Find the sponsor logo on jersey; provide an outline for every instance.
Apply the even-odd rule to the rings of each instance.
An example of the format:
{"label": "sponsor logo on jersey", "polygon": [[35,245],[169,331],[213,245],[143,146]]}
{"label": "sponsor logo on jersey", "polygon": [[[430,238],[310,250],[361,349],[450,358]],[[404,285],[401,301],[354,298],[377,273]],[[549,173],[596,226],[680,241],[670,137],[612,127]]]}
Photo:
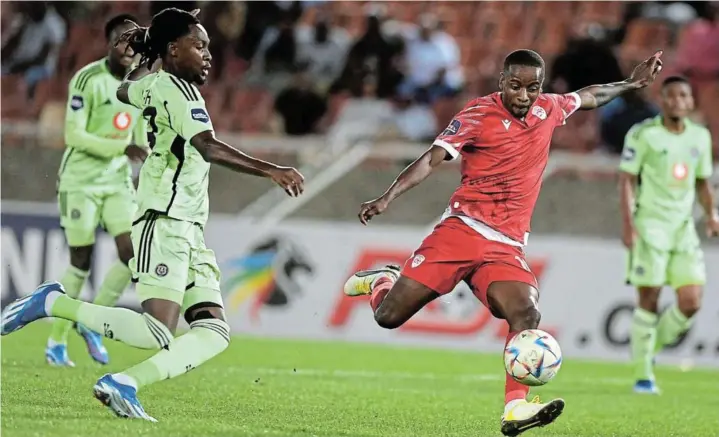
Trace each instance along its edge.
{"label": "sponsor logo on jersey", "polygon": [[71,108],[75,111],[80,109],[84,107],[84,102],[83,97],[79,96],[72,96],[70,104]]}
{"label": "sponsor logo on jersey", "polygon": [[461,122],[459,120],[455,119],[450,122],[450,123],[447,127],[442,133],[443,136],[453,135],[457,134],[461,126]]}
{"label": "sponsor logo on jersey", "polygon": [[688,168],[686,164],[682,163],[675,163],[672,172],[675,179],[679,180],[683,180],[687,177],[688,173]]}
{"label": "sponsor logo on jersey", "polygon": [[634,148],[629,147],[625,147],[622,153],[621,158],[623,161],[630,161],[634,159],[636,155],[636,152]]}
{"label": "sponsor logo on jersey", "polygon": [[507,131],[508,131],[511,124],[511,121],[507,119],[503,120],[502,119],[502,123]]}
{"label": "sponsor logo on jersey", "polygon": [[193,108],[195,109],[191,109],[191,115],[194,120],[200,121],[204,123],[208,123],[209,121],[209,116],[205,110],[201,108]]}
{"label": "sponsor logo on jersey", "polygon": [[[547,118],[547,114],[543,107],[538,106],[534,106],[532,110],[532,114],[542,120],[544,120]],[[565,114],[565,119],[566,117],[566,112]]]}
{"label": "sponsor logo on jersey", "polygon": [[130,114],[126,112],[120,112],[115,115],[113,119],[113,124],[116,129],[121,130],[125,130],[131,126],[132,118]]}

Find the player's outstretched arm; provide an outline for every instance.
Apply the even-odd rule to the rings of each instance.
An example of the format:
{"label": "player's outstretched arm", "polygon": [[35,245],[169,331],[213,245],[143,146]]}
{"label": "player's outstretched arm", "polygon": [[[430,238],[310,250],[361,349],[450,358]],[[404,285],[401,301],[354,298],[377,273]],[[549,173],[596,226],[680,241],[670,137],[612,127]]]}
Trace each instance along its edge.
{"label": "player's outstretched arm", "polygon": [[448,152],[444,148],[437,146],[432,146],[416,160],[403,170],[384,194],[376,199],[362,204],[358,219],[365,225],[375,216],[383,213],[391,202],[402,194],[420,183],[427,178],[436,167],[446,160]]}
{"label": "player's outstretched arm", "polygon": [[200,153],[206,161],[223,166],[237,172],[263,177],[268,177],[285,190],[289,196],[296,197],[304,192],[304,177],[294,168],[281,166],[252,157],[217,139],[211,129],[194,135],[190,142]]}
{"label": "player's outstretched arm", "polygon": [[662,65],[660,58],[663,52],[659,50],[653,56],[636,66],[629,78],[623,81],[601,85],[594,85],[583,88],[577,92],[581,99],[581,105],[579,109],[586,110],[595,109],[608,103],[617,97],[625,93],[643,88],[653,83],[659,72],[661,71]]}

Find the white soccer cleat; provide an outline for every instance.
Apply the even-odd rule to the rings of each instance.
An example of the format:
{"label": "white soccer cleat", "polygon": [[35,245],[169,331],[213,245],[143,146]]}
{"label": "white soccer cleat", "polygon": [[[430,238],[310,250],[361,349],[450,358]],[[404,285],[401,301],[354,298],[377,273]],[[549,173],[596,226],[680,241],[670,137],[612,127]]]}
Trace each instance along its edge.
{"label": "white soccer cleat", "polygon": [[394,283],[399,277],[400,270],[398,266],[393,265],[389,265],[383,268],[368,270],[358,271],[347,280],[344,286],[344,293],[348,296],[370,295],[376,283],[376,281],[384,277],[390,278]]}
{"label": "white soccer cleat", "polygon": [[517,401],[517,403],[505,412],[501,421],[501,431],[504,436],[516,436],[532,428],[537,427],[544,426],[553,422],[563,411],[565,404],[564,399],[555,399],[547,403],[540,403],[538,395],[530,402],[523,400]]}

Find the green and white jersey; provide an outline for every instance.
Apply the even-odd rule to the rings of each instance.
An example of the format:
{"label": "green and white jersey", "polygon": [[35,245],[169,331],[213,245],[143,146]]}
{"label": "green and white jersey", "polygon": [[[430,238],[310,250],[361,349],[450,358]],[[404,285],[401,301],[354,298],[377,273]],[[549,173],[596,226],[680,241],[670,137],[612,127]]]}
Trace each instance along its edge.
{"label": "green and white jersey", "polygon": [[[639,181],[636,206],[634,216],[638,231],[641,235],[644,228],[650,228],[647,233],[655,235],[651,240],[675,239],[671,234],[679,230],[688,222],[693,221],[692,214],[695,200],[696,180],[709,178],[712,173],[712,152],[711,135],[706,128],[685,119],[685,130],[681,133],[670,132],[663,126],[661,115],[637,124],[627,133],[621,159],[620,170],[639,176]],[[657,241],[658,246],[675,246],[672,242]]]}
{"label": "green and white jersey", "polygon": [[145,136],[142,123],[138,123],[141,111],[119,101],[116,96],[117,89],[121,82],[110,73],[107,66],[107,59],[103,58],[84,67],[75,74],[70,82],[66,112],[64,138],[67,148],[60,165],[58,180],[58,191],[88,191],[132,187],[131,170],[128,158],[124,154],[125,149],[130,143],[145,144]]}
{"label": "green and white jersey", "polygon": [[139,205],[138,218],[144,215],[146,211],[155,211],[176,219],[205,224],[209,215],[208,181],[210,165],[189,142],[195,135],[213,128],[204,100],[195,86],[161,69],[156,73],[148,75],[130,85],[128,91],[129,99],[132,105],[142,110],[142,115],[147,122],[148,142],[152,152],[141,168],[137,200]]}

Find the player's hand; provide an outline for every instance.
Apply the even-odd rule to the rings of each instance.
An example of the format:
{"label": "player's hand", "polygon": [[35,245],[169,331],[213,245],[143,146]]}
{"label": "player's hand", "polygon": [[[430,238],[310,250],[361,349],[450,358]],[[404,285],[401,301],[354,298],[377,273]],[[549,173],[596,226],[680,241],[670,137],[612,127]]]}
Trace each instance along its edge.
{"label": "player's hand", "polygon": [[284,189],[286,193],[292,197],[296,197],[304,192],[304,177],[296,169],[289,167],[283,167],[279,166],[269,171],[270,178],[278,185]]}
{"label": "player's hand", "polygon": [[130,144],[125,150],[125,155],[132,161],[141,163],[145,161],[148,156],[148,150],[142,147],[136,145]]}
{"label": "player's hand", "polygon": [[629,79],[630,82],[636,85],[640,88],[646,87],[652,83],[662,69],[662,62],[660,58],[663,53],[663,50],[658,50],[655,54],[635,67]]}
{"label": "player's hand", "polygon": [[706,221],[706,233],[708,237],[715,237],[719,236],[719,216],[715,215]]}
{"label": "player's hand", "polygon": [[626,248],[631,250],[634,246],[634,244],[637,238],[637,234],[634,226],[623,226],[622,241]]}
{"label": "player's hand", "polygon": [[358,215],[359,219],[362,224],[367,225],[368,223],[374,216],[382,214],[387,208],[389,204],[389,201],[383,197],[379,198],[368,202],[362,203],[360,211]]}

